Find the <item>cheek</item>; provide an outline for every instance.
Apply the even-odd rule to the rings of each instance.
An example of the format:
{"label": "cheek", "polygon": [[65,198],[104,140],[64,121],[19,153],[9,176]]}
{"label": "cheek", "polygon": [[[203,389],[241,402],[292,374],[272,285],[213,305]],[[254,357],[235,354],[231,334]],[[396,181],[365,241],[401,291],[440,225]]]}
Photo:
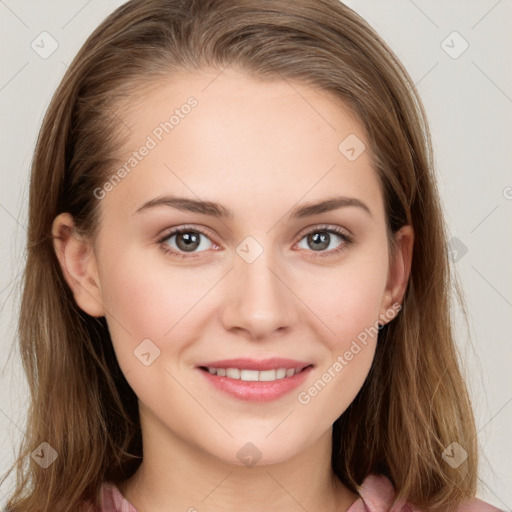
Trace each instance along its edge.
{"label": "cheek", "polygon": [[330,340],[330,349],[343,350],[344,346],[366,329],[375,325],[379,318],[381,304],[387,281],[387,257],[384,251],[364,254],[360,253],[351,255],[335,270],[331,268],[316,272],[314,278],[310,277],[305,282],[302,297],[306,297],[304,301],[329,329],[326,340]]}
{"label": "cheek", "polygon": [[189,397],[165,370],[172,370],[173,364],[181,359],[182,353],[194,338],[190,331],[193,320],[194,308],[211,287],[212,279],[198,277],[197,271],[163,265],[161,255],[158,262],[146,257],[142,251],[126,249],[122,254],[112,252],[104,257],[100,274],[109,330],[118,362],[130,385],[143,403],[153,404],[156,411],[161,405],[161,398],[156,398],[155,391],[165,389],[172,398],[173,408],[186,408]]}
{"label": "cheek", "polygon": [[387,266],[370,257],[366,262],[359,260],[357,265],[348,265],[339,272],[335,278],[331,275],[316,281],[318,291],[310,296],[311,309],[322,313],[321,318],[329,328],[326,335],[321,338],[327,350],[326,354],[310,382],[298,391],[296,399],[307,423],[312,430],[319,427],[328,428],[343,413],[356,397],[368,375],[374,357],[378,331],[377,324],[383,292],[385,288],[387,275]]}
{"label": "cheek", "polygon": [[[144,259],[141,251],[127,248],[122,254],[114,250],[105,252],[100,271],[103,298],[109,330],[118,361],[132,388],[143,394],[144,390],[159,389],[163,383],[159,381],[167,376],[160,371],[166,364],[169,358],[176,359],[187,342],[180,343],[179,339],[187,339],[179,334],[187,318],[187,314],[200,299],[206,290],[202,294],[192,272],[177,268],[173,268]],[[171,350],[163,341],[170,336],[174,337]],[[144,356],[146,352],[150,354],[150,366],[145,366]]]}
{"label": "cheek", "polygon": [[143,258],[143,254],[133,250],[133,254],[126,252],[119,258],[107,257],[103,268],[102,289],[105,306],[113,320],[119,322],[126,330],[134,335],[157,339],[165,335],[204,294],[208,284],[193,270],[162,265],[161,255],[159,263]]}

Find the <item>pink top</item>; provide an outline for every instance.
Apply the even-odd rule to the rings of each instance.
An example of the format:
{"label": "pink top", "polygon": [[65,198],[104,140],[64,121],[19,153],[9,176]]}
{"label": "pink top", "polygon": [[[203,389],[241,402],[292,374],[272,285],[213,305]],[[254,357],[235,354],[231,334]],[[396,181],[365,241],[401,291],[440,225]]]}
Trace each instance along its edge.
{"label": "pink top", "polygon": [[[359,489],[359,497],[350,507],[346,512],[422,512],[407,503],[398,504],[396,508],[390,509],[391,504],[395,495],[395,490],[390,480],[386,476],[371,474],[365,479]],[[112,482],[106,482],[102,485],[101,492],[102,506],[99,512],[138,512],[136,508],[125,499],[116,485]],[[457,508],[457,512],[504,512],[499,509],[476,498],[463,503]]]}

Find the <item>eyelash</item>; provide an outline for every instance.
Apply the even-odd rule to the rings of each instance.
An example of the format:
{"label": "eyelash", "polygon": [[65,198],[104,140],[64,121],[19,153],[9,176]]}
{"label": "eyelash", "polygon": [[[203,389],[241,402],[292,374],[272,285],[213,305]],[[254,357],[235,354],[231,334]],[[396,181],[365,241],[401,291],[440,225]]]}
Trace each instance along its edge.
{"label": "eyelash", "polygon": [[[311,234],[322,232],[323,233],[333,233],[342,239],[343,243],[339,248],[328,251],[321,251],[311,257],[316,258],[329,257],[341,254],[343,252],[353,243],[353,238],[343,230],[335,226],[325,225],[319,225],[301,235],[299,241]],[[194,253],[188,253],[178,252],[170,247],[165,242],[174,235],[192,232],[199,233],[209,239],[210,239],[209,234],[199,228],[191,226],[182,226],[182,227],[174,229],[168,232],[156,241],[165,253],[180,258],[195,258]],[[316,251],[307,251],[311,253]]]}

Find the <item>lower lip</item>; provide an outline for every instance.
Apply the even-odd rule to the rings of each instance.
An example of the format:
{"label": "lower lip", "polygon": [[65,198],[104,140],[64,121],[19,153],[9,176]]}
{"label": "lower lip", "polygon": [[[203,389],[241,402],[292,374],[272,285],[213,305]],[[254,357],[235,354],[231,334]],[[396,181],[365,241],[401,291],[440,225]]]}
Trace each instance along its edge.
{"label": "lower lip", "polygon": [[269,402],[277,399],[290,392],[304,382],[313,367],[314,366],[308,366],[298,374],[273,381],[245,381],[214,375],[198,367],[198,371],[203,374],[210,383],[218,389],[236,398],[244,401],[259,402]]}

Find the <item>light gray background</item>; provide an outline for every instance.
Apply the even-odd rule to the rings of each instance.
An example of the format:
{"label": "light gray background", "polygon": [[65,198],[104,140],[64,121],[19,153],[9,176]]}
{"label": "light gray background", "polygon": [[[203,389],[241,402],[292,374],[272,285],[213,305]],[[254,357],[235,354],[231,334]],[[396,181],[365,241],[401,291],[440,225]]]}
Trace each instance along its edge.
{"label": "light gray background", "polygon": [[[434,0],[350,0],[346,3],[361,14],[387,41],[409,71],[425,104],[431,127],[440,186],[451,236],[457,238],[453,265],[465,290],[471,318],[471,343],[462,324],[458,322],[458,337],[474,402],[482,456],[478,496],[505,510],[511,510],[512,502],[512,428],[512,342],[510,335],[512,324],[512,239],[511,235],[512,199],[511,147],[512,143],[512,65],[510,59],[512,44],[512,0]],[[2,62],[0,72],[1,137],[0,210],[1,233],[0,306],[0,471],[4,472],[13,460],[15,447],[23,430],[28,394],[14,342],[19,279],[23,264],[26,229],[29,165],[40,124],[51,97],[66,68],[86,38],[105,16],[124,2],[117,0],[45,0],[0,0],[0,33]],[[32,41],[42,46],[40,33],[46,31],[58,42],[58,48],[46,59],[31,48]],[[0,507],[10,486],[8,482],[0,490]],[[45,49],[50,49],[50,40],[46,38]],[[465,44],[470,46],[458,56]]]}

